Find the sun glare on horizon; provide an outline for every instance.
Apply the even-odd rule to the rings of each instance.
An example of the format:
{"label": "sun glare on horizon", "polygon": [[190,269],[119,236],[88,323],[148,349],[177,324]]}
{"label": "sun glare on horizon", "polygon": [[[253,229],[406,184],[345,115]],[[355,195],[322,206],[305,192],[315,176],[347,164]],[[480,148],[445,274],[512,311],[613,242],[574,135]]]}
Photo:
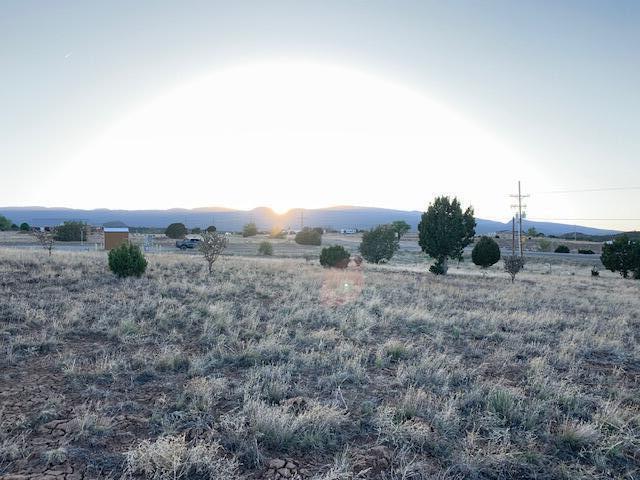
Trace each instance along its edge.
{"label": "sun glare on horizon", "polygon": [[[97,193],[92,185],[81,185],[67,196],[68,205],[77,205],[80,197],[90,204],[87,208],[190,208],[211,205],[248,209],[265,204],[279,214],[294,208],[319,208],[337,204],[381,206],[410,209],[424,206],[433,193],[458,193],[490,214],[504,208],[504,199],[479,194],[478,180],[490,164],[495,173],[492,182],[513,182],[512,166],[521,161],[520,175],[526,163],[513,149],[457,112],[423,94],[364,72],[335,65],[296,61],[287,62],[258,62],[221,70],[182,85],[129,113],[89,144],[60,170],[60,178],[83,177],[86,164],[102,165],[100,183],[120,186],[116,195],[107,188]],[[130,185],[121,185],[125,177]]]}

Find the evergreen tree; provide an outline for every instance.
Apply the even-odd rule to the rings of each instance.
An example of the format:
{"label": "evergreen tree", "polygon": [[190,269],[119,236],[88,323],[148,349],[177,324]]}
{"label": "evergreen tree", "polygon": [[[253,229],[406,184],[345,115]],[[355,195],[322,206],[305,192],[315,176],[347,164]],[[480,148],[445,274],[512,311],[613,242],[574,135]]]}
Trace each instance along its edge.
{"label": "evergreen tree", "polygon": [[402,236],[410,230],[410,225],[406,222],[402,220],[400,220],[392,222],[391,226],[396,233],[397,235],[397,239],[400,240]]}
{"label": "evergreen tree", "polygon": [[322,234],[315,229],[306,228],[306,227],[295,235],[295,242],[302,245],[321,245],[322,241]]}
{"label": "evergreen tree", "polygon": [[636,241],[631,241],[627,235],[622,235],[614,239],[612,243],[603,245],[601,260],[604,266],[609,270],[614,272],[618,271],[623,278],[628,278],[630,272],[633,272],[633,277],[640,280],[640,242]]}
{"label": "evergreen tree", "polygon": [[399,247],[397,232],[391,225],[380,225],[363,234],[359,250],[363,258],[369,262],[377,264],[384,260],[387,261],[391,259]]}
{"label": "evergreen tree", "polygon": [[60,241],[81,241],[84,236],[84,229],[86,228],[86,224],[84,222],[76,221],[66,221],[60,226],[56,227],[55,232],[55,240]]}
{"label": "evergreen tree", "polygon": [[186,227],[183,223],[171,223],[165,231],[165,235],[170,238],[175,239],[179,239],[184,238],[188,231]]}
{"label": "evergreen tree", "polygon": [[12,222],[6,217],[2,215],[0,215],[0,231],[7,231],[11,229]]}
{"label": "evergreen tree", "polygon": [[424,252],[436,260],[436,264],[429,268],[431,272],[437,274],[446,274],[448,269],[448,258],[462,260],[463,249],[472,242],[475,234],[475,220],[472,207],[468,207],[463,213],[460,203],[456,197],[452,201],[448,196],[437,197],[434,201],[422,215],[418,228],[419,238],[419,244]]}

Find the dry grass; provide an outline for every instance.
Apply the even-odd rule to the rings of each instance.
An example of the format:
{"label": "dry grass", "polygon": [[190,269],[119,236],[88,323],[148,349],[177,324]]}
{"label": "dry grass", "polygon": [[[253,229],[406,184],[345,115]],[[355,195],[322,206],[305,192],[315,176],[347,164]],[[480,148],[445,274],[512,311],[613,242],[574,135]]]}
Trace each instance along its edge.
{"label": "dry grass", "polygon": [[497,270],[482,278],[468,264],[446,277],[433,277],[422,266],[399,262],[335,274],[301,260],[223,257],[208,277],[203,260],[189,255],[150,255],[148,272],[143,278],[119,280],[107,272],[105,255],[55,253],[51,260],[42,252],[0,250],[0,473],[43,474],[47,469],[86,473],[86,477],[185,478],[260,478],[270,457],[291,458],[318,479],[381,478],[637,478],[640,474],[640,283],[609,276],[589,278],[587,267],[570,266],[577,274],[546,274],[534,263],[512,283]]}

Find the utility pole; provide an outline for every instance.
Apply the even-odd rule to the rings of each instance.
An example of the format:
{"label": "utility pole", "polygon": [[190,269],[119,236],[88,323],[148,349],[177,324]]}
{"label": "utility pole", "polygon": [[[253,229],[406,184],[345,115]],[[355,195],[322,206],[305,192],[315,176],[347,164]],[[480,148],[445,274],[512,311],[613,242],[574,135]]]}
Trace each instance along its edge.
{"label": "utility pole", "polygon": [[516,216],[512,217],[512,256],[516,255],[515,254],[515,217]]}
{"label": "utility pole", "polygon": [[521,183],[522,182],[518,181],[518,195],[510,195],[510,197],[518,199],[518,203],[510,205],[513,208],[517,208],[518,212],[517,214],[519,222],[519,231],[518,235],[519,245],[519,249],[520,257],[523,258],[523,244],[522,217],[523,215],[522,210],[527,206],[522,204],[522,199],[530,196],[528,195],[522,195],[521,190]]}

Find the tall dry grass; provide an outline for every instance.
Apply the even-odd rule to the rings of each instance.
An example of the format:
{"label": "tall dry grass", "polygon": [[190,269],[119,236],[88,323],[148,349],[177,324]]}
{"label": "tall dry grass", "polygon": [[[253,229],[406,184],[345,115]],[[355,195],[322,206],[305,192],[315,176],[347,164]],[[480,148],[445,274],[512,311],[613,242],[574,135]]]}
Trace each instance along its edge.
{"label": "tall dry grass", "polygon": [[[43,253],[2,250],[0,254],[0,346],[2,421],[11,427],[0,432],[0,472],[27,471],[30,458],[43,458],[44,447],[29,441],[39,437],[39,426],[60,418],[84,427],[47,445],[47,449],[65,448],[66,461],[95,473],[167,476],[162,450],[179,443],[172,460],[180,473],[219,468],[248,479],[262,471],[265,459],[290,456],[322,478],[412,478],[636,478],[640,473],[640,308],[639,283],[609,276],[592,278],[582,275],[543,275],[534,268],[519,275],[515,285],[504,275],[477,276],[454,270],[448,277],[436,277],[411,266],[365,266],[363,271],[337,274],[299,260],[222,257],[210,277],[202,260],[188,256],[149,256],[149,268],[144,278],[120,280],[108,273],[104,254],[55,254],[50,260]],[[61,396],[48,411],[43,403],[21,404],[11,377],[27,383],[38,381],[45,371],[57,379]],[[368,451],[386,451],[382,468]],[[91,444],[102,446],[89,463]]]}

